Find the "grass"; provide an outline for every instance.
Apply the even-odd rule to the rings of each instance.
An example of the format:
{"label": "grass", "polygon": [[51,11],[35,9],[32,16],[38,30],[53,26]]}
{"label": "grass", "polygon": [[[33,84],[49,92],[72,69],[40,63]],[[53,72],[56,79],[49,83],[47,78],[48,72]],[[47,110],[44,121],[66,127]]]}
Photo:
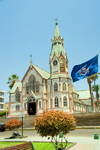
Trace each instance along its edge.
{"label": "grass", "polygon": [[[51,143],[47,143],[41,142],[43,143],[37,142],[32,142],[33,146],[34,146],[35,150],[46,150],[50,149],[55,150],[54,145]],[[9,147],[16,145],[22,144],[26,142],[0,142],[0,148],[4,148]],[[68,148],[71,144],[72,146],[72,143],[68,143],[67,146]],[[62,144],[65,145],[65,143]]]}

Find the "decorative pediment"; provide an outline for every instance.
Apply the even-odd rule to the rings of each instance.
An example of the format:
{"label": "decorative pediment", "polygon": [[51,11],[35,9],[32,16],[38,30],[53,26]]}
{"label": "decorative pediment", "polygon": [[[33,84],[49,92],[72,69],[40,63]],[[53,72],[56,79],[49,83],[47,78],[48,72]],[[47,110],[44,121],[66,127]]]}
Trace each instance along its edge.
{"label": "decorative pediment", "polygon": [[29,102],[33,102],[37,101],[37,98],[33,91],[30,91],[30,93],[27,98],[26,100]]}

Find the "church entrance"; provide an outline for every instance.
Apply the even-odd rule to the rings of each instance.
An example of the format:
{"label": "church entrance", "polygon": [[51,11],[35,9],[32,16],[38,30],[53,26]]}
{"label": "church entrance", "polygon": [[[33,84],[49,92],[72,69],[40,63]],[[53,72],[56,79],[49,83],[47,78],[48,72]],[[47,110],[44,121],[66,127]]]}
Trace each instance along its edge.
{"label": "church entrance", "polygon": [[28,108],[28,114],[31,115],[35,115],[36,113],[36,104],[35,99],[36,98],[32,97],[29,99]]}
{"label": "church entrance", "polygon": [[35,115],[36,113],[36,103],[34,101],[33,103],[29,103],[29,115]]}

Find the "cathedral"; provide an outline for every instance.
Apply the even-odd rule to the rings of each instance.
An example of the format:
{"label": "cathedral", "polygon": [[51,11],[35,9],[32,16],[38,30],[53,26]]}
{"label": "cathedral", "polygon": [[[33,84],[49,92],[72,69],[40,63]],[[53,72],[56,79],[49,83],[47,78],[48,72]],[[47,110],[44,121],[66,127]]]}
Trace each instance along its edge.
{"label": "cathedral", "polygon": [[23,78],[22,81],[16,81],[9,93],[9,110],[8,117],[12,117],[21,116],[23,112],[24,116],[31,115],[39,115],[44,112],[42,111],[59,110],[63,110],[64,112],[71,113],[75,113],[90,112],[91,110],[91,100],[89,90],[81,91],[77,91],[74,87],[71,82],[71,78],[69,75],[68,64],[68,60],[65,49],[64,48],[64,40],[60,33],[57,21],[55,25],[54,35],[52,39],[52,47],[50,56],[49,61],[50,69],[50,73],[49,73],[42,69],[32,63],[32,59],[31,58],[30,65]]}

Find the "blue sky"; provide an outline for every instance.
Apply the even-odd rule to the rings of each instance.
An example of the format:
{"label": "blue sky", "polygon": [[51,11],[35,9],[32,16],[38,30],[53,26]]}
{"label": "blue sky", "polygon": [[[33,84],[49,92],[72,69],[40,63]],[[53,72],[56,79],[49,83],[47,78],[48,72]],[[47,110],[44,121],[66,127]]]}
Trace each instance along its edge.
{"label": "blue sky", "polygon": [[[33,64],[34,64],[45,70],[49,72],[49,57],[51,50],[51,39],[54,35],[55,23],[55,18],[58,18],[58,24],[61,36],[64,38],[64,45],[67,55],[69,62],[69,73],[71,76],[71,71],[73,66],[84,62],[90,59],[98,54],[98,50],[100,53],[100,0],[59,0],[0,0],[0,71],[0,89],[5,91],[5,102],[9,102],[9,94],[7,94],[9,88],[7,84],[8,76],[11,76],[12,74],[16,74],[19,76],[19,80],[21,80],[25,74],[30,64],[30,53],[32,56]],[[84,79],[73,83],[73,84],[77,90],[84,90],[88,89],[88,85],[86,79]],[[100,82],[100,77],[96,83],[99,84]]]}

